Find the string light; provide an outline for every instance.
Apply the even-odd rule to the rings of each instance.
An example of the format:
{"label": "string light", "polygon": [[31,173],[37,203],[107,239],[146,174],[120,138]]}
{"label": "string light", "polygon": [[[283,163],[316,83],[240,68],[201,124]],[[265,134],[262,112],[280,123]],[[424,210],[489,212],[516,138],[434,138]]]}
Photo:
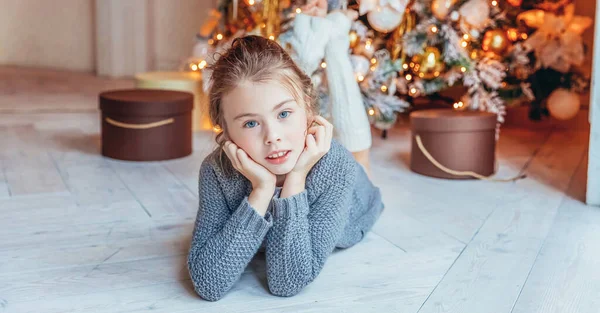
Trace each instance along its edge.
{"label": "string light", "polygon": [[495,0],[494,0],[491,2],[492,6],[497,6],[498,4],[499,3]]}
{"label": "string light", "polygon": [[381,91],[384,92],[386,92],[388,88],[386,87],[388,86],[382,85],[381,87]]}
{"label": "string light", "polygon": [[467,69],[465,68],[467,67],[461,67],[461,72],[465,73]]}
{"label": "string light", "polygon": [[371,107],[368,111],[368,113],[371,117],[372,116],[375,114],[375,110],[372,108]]}
{"label": "string light", "polygon": [[440,73],[441,72],[437,71],[434,73],[434,77],[439,77]]}
{"label": "string light", "polygon": [[194,71],[198,70],[198,66],[196,64],[192,64],[191,67],[192,70]]}
{"label": "string light", "polygon": [[253,0],[249,0],[249,2],[248,2],[250,6],[251,6],[255,4],[255,1]]}
{"label": "string light", "polygon": [[408,81],[412,80],[412,75],[411,74],[407,74],[405,77],[407,81],[408,79]]}
{"label": "string light", "polygon": [[467,42],[463,40],[461,43],[461,46],[464,48],[466,48],[468,44]]}
{"label": "string light", "polygon": [[456,110],[457,109],[462,108],[464,105],[465,104],[461,101],[454,103],[453,106]]}
{"label": "string light", "polygon": [[326,68],[327,66],[326,62],[322,62],[321,64],[321,68]]}
{"label": "string light", "polygon": [[362,75],[358,75],[357,80],[358,78],[359,83],[360,82],[364,81],[364,76]]}
{"label": "string light", "polygon": [[219,33],[218,35],[217,33],[217,40],[222,40],[223,39],[223,35]]}
{"label": "string light", "polygon": [[270,40],[274,40],[276,38],[272,35],[270,35],[269,38]]}
{"label": "string light", "polygon": [[521,36],[522,39],[525,40],[529,37],[528,36],[526,33],[522,33]]}
{"label": "string light", "polygon": [[296,11],[297,14],[300,14],[302,12],[301,8],[297,8]]}
{"label": "string light", "polygon": [[468,34],[464,34],[463,37],[463,39],[468,40],[469,39],[469,35]]}
{"label": "string light", "polygon": [[206,67],[207,63],[205,60],[203,60],[198,64],[198,68],[200,69],[204,69]]}
{"label": "string light", "polygon": [[513,28],[512,28],[507,31],[507,35],[510,40],[513,41],[513,42],[518,40],[519,35],[517,29]]}
{"label": "string light", "polygon": [[406,69],[404,70],[408,69],[409,65],[408,67],[408,64],[404,63],[402,67],[404,68],[402,69]]}
{"label": "string light", "polygon": [[377,59],[376,58],[372,58],[371,61],[372,64],[376,64],[377,63]]}
{"label": "string light", "polygon": [[412,87],[410,90],[410,94],[413,95],[415,95],[417,92],[416,88]]}
{"label": "string light", "polygon": [[438,29],[434,24],[431,28],[431,32],[433,33],[437,33]]}

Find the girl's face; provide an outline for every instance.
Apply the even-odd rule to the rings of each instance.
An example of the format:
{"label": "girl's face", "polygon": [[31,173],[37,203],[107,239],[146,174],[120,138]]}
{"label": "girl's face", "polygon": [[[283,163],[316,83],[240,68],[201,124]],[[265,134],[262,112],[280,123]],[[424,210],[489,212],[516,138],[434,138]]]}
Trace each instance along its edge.
{"label": "girl's face", "polygon": [[309,116],[304,108],[303,104],[299,104],[289,92],[279,84],[273,82],[267,83],[260,83],[244,82],[222,98],[222,104],[228,138],[248,154],[252,159],[275,175],[285,175],[293,169],[300,155],[304,149]]}

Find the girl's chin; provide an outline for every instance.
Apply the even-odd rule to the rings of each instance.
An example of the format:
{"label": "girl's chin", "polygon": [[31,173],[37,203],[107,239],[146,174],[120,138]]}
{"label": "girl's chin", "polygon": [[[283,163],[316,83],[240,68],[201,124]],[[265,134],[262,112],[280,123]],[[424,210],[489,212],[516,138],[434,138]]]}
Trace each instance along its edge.
{"label": "girl's chin", "polygon": [[276,175],[286,175],[292,171],[293,167],[289,166],[270,166],[266,168],[273,174]]}

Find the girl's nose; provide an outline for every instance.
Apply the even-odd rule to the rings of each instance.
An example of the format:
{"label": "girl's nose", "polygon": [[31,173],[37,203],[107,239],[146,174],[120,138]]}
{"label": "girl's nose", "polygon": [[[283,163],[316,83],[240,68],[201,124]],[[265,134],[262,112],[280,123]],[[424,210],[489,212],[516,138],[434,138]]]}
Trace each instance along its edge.
{"label": "girl's nose", "polygon": [[280,131],[274,127],[270,126],[272,127],[267,127],[265,137],[265,144],[267,145],[271,145],[274,143],[281,142],[281,140]]}

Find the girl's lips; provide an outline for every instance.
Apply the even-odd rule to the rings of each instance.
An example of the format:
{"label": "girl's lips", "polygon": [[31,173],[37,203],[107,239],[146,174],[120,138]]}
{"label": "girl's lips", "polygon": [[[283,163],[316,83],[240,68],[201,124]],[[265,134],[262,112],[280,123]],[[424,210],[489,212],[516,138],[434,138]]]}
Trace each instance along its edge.
{"label": "girl's lips", "polygon": [[269,163],[274,164],[281,164],[287,161],[291,151],[289,150],[287,151],[286,151],[284,155],[280,157],[274,158],[268,158],[270,157],[265,158]]}

